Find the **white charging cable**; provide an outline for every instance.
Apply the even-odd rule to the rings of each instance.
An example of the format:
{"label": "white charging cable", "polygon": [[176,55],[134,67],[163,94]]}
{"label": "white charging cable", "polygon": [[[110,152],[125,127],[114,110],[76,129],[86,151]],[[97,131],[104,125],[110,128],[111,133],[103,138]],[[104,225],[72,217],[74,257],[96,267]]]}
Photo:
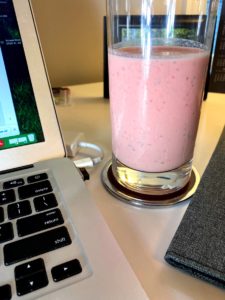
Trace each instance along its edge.
{"label": "white charging cable", "polygon": [[[67,152],[67,156],[70,157],[74,158],[79,154],[77,153],[82,153],[82,150],[86,149],[90,150],[91,153],[86,157],[74,160],[74,165],[75,163],[76,167],[81,168],[93,167],[102,161],[104,157],[104,153],[102,148],[99,146],[95,144],[87,142],[80,140],[83,138],[83,134],[81,132],[74,140],[70,145],[66,145]],[[93,155],[94,157],[91,156]]]}

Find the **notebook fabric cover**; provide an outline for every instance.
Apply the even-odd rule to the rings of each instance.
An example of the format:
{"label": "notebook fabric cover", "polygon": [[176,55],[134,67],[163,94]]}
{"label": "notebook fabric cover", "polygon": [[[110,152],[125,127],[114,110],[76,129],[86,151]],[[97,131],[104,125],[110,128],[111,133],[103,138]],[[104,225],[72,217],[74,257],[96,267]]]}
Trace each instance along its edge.
{"label": "notebook fabric cover", "polygon": [[224,128],[219,141],[210,161],[204,173],[201,181],[196,193],[193,197],[191,202],[170,244],[165,256],[165,260],[171,265],[188,273],[193,276],[204,280],[220,287],[225,288],[225,128]]}

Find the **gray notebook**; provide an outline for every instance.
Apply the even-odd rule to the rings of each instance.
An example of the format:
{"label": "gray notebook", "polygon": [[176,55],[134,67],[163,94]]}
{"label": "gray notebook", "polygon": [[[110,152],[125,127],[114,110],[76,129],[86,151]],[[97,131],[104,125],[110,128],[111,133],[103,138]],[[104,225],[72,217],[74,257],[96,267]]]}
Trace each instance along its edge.
{"label": "gray notebook", "polygon": [[197,191],[192,200],[170,244],[165,256],[166,261],[173,266],[195,277],[199,278],[216,285],[225,288],[225,127],[219,141],[210,161],[204,173]]}

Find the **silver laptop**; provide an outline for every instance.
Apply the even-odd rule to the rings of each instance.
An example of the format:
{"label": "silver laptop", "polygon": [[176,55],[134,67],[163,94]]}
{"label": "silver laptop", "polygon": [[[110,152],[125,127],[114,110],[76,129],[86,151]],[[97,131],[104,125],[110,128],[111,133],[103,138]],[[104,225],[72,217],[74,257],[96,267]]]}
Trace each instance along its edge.
{"label": "silver laptop", "polygon": [[75,167],[72,161],[65,157],[65,151],[57,121],[50,88],[34,22],[30,0],[0,0],[0,7],[0,300],[41,298],[46,299],[116,299],[132,299],[139,300],[147,298],[142,288],[104,221],[87,192],[80,173]]}

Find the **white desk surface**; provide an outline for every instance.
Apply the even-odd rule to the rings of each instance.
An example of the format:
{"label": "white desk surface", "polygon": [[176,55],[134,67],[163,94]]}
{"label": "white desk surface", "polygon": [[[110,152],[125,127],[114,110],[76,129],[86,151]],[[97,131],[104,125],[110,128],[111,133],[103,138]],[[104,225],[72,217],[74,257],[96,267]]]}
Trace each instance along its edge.
{"label": "white desk surface", "polygon": [[[95,83],[69,87],[71,88],[72,104],[69,106],[57,106],[57,112],[64,137],[66,143],[70,143],[76,135],[81,132],[84,133],[86,141],[95,143],[103,147],[105,153],[105,157],[103,162],[93,169],[89,169],[90,176],[90,180],[86,182],[87,188],[90,192],[122,250],[150,299],[155,300],[184,300],[191,299],[198,300],[205,299],[216,300],[225,299],[225,291],[183,273],[168,265],[164,260],[164,255],[188,205],[189,201],[171,207],[157,208],[140,208],[134,207],[118,200],[109,194],[102,185],[100,176],[105,163],[111,158],[111,136],[109,110],[109,101],[103,98],[103,83]],[[210,158],[225,124],[225,94],[209,94],[207,101],[203,102],[202,110],[194,157],[194,164],[201,176],[204,171]]]}

